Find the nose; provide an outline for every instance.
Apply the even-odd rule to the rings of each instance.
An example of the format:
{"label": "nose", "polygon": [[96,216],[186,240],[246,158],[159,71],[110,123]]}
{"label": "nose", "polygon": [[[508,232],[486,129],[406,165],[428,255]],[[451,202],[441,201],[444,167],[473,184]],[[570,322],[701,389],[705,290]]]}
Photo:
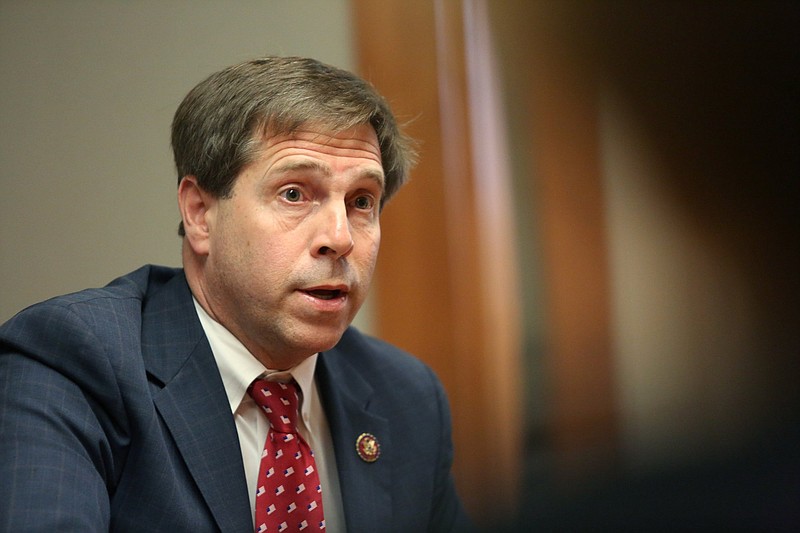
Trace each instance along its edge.
{"label": "nose", "polygon": [[347,211],[347,207],[344,202],[330,202],[328,205],[323,205],[317,214],[317,225],[311,252],[318,257],[327,256],[336,259],[349,255],[353,249],[354,243]]}

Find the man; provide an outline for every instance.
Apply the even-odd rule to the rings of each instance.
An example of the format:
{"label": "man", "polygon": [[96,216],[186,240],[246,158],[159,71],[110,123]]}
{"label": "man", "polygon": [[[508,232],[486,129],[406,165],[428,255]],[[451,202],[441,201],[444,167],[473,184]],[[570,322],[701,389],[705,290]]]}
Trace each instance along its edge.
{"label": "man", "polygon": [[[414,155],[384,100],[367,83],[351,74],[306,58],[267,58],[236,65],[213,75],[193,89],[178,108],[173,124],[172,143],[178,171],[183,270],[146,266],[101,288],[56,298],[23,311],[0,328],[0,531],[251,531],[278,528],[337,531],[451,531],[469,526],[450,477],[452,451],[448,405],[440,383],[424,364],[397,349],[348,327],[367,293],[380,242],[379,210],[405,181]],[[279,396],[285,407],[286,430],[264,398]],[[288,481],[302,469],[304,480],[274,484],[276,468]],[[302,467],[282,466],[282,460],[302,461]],[[288,506],[276,498],[293,493]]]}

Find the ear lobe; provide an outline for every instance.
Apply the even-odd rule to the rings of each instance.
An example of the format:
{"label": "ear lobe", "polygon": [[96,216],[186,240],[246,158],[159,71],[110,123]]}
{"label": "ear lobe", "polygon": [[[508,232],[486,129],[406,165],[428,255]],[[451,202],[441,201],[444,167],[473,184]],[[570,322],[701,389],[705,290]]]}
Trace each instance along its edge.
{"label": "ear lobe", "polygon": [[188,175],[181,180],[178,189],[178,202],[185,233],[185,238],[196,255],[208,255],[209,225],[210,212],[215,204],[216,198],[202,189],[198,183],[196,176]]}

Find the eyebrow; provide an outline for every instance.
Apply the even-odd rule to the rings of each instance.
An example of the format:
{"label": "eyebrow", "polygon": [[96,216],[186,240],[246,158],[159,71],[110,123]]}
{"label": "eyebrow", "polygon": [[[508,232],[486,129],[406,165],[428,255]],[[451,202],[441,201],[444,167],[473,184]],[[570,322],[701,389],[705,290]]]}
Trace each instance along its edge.
{"label": "eyebrow", "polygon": [[[296,172],[309,171],[317,172],[326,177],[332,176],[332,171],[329,165],[323,162],[314,160],[302,160],[300,161],[292,161],[283,163],[272,169],[272,173],[280,175]],[[381,190],[381,195],[383,195],[385,188],[385,178],[384,173],[373,169],[368,169],[360,173],[360,177],[368,178],[376,182],[379,186]]]}

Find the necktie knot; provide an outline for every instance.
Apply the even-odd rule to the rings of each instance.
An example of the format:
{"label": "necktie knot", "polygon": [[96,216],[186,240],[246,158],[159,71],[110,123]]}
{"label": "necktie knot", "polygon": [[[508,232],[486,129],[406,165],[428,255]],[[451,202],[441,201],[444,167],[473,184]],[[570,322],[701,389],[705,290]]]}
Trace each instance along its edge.
{"label": "necktie knot", "polygon": [[298,389],[295,382],[281,383],[258,378],[253,383],[249,391],[255,402],[264,412],[273,431],[280,433],[297,433],[296,427],[298,411]]}

